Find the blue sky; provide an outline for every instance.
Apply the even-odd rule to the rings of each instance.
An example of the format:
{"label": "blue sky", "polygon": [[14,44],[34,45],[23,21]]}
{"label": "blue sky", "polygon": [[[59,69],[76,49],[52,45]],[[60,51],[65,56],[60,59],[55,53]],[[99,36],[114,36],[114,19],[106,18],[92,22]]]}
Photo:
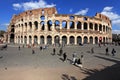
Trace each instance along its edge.
{"label": "blue sky", "polygon": [[52,7],[56,7],[56,8],[58,12],[58,14],[74,14],[79,15],[94,16],[96,13],[97,12],[101,13],[107,16],[111,19],[112,23],[113,34],[114,33],[119,33],[120,35],[120,5],[119,7],[120,0],[1,0],[0,3],[0,30],[5,30],[7,29],[7,25],[8,25],[13,15],[14,14],[18,14],[24,11],[31,9],[39,8]]}

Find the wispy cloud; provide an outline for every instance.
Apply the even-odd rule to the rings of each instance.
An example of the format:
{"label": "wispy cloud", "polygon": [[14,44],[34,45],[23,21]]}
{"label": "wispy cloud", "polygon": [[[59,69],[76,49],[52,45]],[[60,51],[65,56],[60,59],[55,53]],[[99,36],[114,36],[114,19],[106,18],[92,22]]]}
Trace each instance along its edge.
{"label": "wispy cloud", "polygon": [[85,8],[87,9],[83,9],[75,13],[75,15],[86,15],[89,9],[90,8]]}
{"label": "wispy cloud", "polygon": [[2,23],[4,24],[0,24],[0,27],[5,27],[9,25],[9,23]]}
{"label": "wispy cloud", "polygon": [[[109,7],[111,6],[107,7],[109,6],[105,7],[104,7],[103,11],[101,13],[107,16],[111,19],[113,26],[120,29],[120,14],[119,14],[114,11],[113,10],[114,7]],[[116,31],[116,30],[115,29],[115,31]]]}
{"label": "wispy cloud", "polygon": [[70,9],[69,12],[73,12],[73,9]]}
{"label": "wispy cloud", "polygon": [[120,30],[112,30],[112,33],[115,34],[120,34]]}
{"label": "wispy cloud", "polygon": [[49,4],[43,0],[39,0],[37,3],[37,1],[33,1],[22,3],[14,3],[13,6],[14,10],[28,10],[40,8],[53,7],[57,5],[52,3],[50,4]]}

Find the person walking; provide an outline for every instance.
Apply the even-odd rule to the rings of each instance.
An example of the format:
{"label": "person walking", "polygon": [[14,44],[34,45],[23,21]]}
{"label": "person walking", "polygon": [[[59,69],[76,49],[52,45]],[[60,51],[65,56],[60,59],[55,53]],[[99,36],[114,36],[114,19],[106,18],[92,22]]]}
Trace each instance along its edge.
{"label": "person walking", "polygon": [[81,59],[80,61],[80,57],[77,61],[77,66],[81,68],[83,67],[82,64]]}
{"label": "person walking", "polygon": [[20,45],[18,48],[19,52],[20,50]]}
{"label": "person walking", "polygon": [[77,55],[77,53],[75,52],[71,55],[73,56],[72,63],[73,64],[75,64],[76,59]]}
{"label": "person walking", "polygon": [[94,52],[94,48],[92,46],[91,51],[92,55]]}
{"label": "person walking", "polygon": [[113,57],[114,55],[115,57],[115,54],[116,52],[114,48],[113,48],[111,53]]}
{"label": "person walking", "polygon": [[67,57],[66,52],[64,52],[63,57],[63,61],[66,61]]}
{"label": "person walking", "polygon": [[62,48],[60,48],[59,53],[60,57],[63,53],[63,52]]}
{"label": "person walking", "polygon": [[108,46],[106,49],[106,55],[110,55],[108,53]]}

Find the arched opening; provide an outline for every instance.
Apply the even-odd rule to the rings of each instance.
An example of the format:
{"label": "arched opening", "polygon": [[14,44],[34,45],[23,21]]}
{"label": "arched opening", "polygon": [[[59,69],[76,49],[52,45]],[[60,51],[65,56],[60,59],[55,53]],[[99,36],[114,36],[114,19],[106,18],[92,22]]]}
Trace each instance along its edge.
{"label": "arched opening", "polygon": [[25,23],[25,31],[27,31],[27,23]]}
{"label": "arched opening", "polygon": [[23,43],[23,36],[21,36],[21,43]]}
{"label": "arched opening", "polygon": [[90,44],[93,44],[93,37],[92,36],[88,39],[90,40]]}
{"label": "arched opening", "polygon": [[55,28],[58,29],[60,28],[60,23],[57,19],[55,22]]}
{"label": "arched opening", "polygon": [[43,22],[45,20],[45,16],[41,16],[40,18]]}
{"label": "arched opening", "polygon": [[67,29],[67,21],[62,21],[62,28]]}
{"label": "arched opening", "polygon": [[67,38],[68,37],[64,36],[62,38],[62,43],[63,45],[67,44]]}
{"label": "arched opening", "polygon": [[105,43],[105,37],[103,37],[103,43]]}
{"label": "arched opening", "polygon": [[48,31],[51,31],[52,21],[50,19],[47,23],[48,29]]}
{"label": "arched opening", "polygon": [[88,43],[88,39],[85,35],[84,40],[84,44],[87,44]]}
{"label": "arched opening", "polygon": [[41,26],[41,30],[45,30],[45,22],[43,21],[42,20],[40,24]]}
{"label": "arched opening", "polygon": [[75,40],[74,42],[74,36],[70,36],[70,40],[69,38],[70,42],[70,44],[74,44]]}
{"label": "arched opening", "polygon": [[14,43],[14,36],[15,38],[14,34],[11,34],[10,37],[10,43]]}
{"label": "arched opening", "polygon": [[79,20],[77,23],[77,29],[81,29],[82,25],[81,27],[81,22]]}
{"label": "arched opening", "polygon": [[40,44],[44,44],[44,36],[40,36]]}
{"label": "arched opening", "polygon": [[36,36],[34,36],[34,44],[38,44],[38,37]]}
{"label": "arched opening", "polygon": [[84,30],[87,30],[87,26],[88,27],[86,22],[84,22]]}
{"label": "arched opening", "polygon": [[60,38],[57,34],[54,38],[54,42],[55,44],[59,44]]}
{"label": "arched opening", "polygon": [[49,36],[47,36],[47,44],[50,44],[51,46],[52,42],[52,38],[49,34]]}
{"label": "arched opening", "polygon": [[105,25],[103,25],[103,32],[105,32]]}
{"label": "arched opening", "polygon": [[36,31],[38,28],[38,22],[36,21],[34,22],[35,28]]}
{"label": "arched opening", "polygon": [[29,44],[32,44],[32,38],[33,37],[29,36]]}
{"label": "arched opening", "polygon": [[108,38],[106,36],[106,43],[108,43]]}
{"label": "arched opening", "polygon": [[30,30],[32,29],[32,22],[29,22]]}
{"label": "arched opening", "polygon": [[98,37],[95,37],[95,44],[98,44]]}
{"label": "arched opening", "polygon": [[11,31],[12,32],[14,33],[14,28],[12,28]]}
{"label": "arched opening", "polygon": [[70,20],[74,20],[74,16],[70,16]]}
{"label": "arched opening", "polygon": [[24,36],[24,43],[27,44],[27,38],[28,37]]}
{"label": "arched opening", "polygon": [[20,36],[18,36],[18,42],[20,45]]}
{"label": "arched opening", "polygon": [[90,30],[93,30],[93,24],[91,23],[88,25],[90,26]]}
{"label": "arched opening", "polygon": [[99,31],[102,31],[102,25],[100,23],[99,27]]}
{"label": "arched opening", "polygon": [[96,23],[95,25],[95,31],[99,30],[98,29],[98,25]]}
{"label": "arched opening", "polygon": [[82,40],[81,36],[78,36],[77,39],[77,44],[82,44]]}
{"label": "arched opening", "polygon": [[72,21],[70,21],[69,26],[70,24],[70,29],[74,29],[74,22]]}

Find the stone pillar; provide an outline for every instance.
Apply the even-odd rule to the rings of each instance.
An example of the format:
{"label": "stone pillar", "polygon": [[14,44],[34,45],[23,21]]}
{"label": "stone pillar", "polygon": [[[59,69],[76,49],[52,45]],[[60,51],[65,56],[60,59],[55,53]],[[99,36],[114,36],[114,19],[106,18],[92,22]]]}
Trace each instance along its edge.
{"label": "stone pillar", "polygon": [[95,24],[93,22],[93,31],[95,31]]}
{"label": "stone pillar", "polygon": [[47,20],[45,20],[45,26],[44,24],[45,31],[48,31]]}
{"label": "stone pillar", "polygon": [[48,37],[44,36],[45,42],[45,46],[47,43],[47,38]]}
{"label": "stone pillar", "polygon": [[32,44],[34,44],[34,36],[30,36],[32,37]]}
{"label": "stone pillar", "polygon": [[93,37],[93,44],[95,44],[95,37]]}
{"label": "stone pillar", "polygon": [[81,29],[84,30],[84,26],[82,21],[81,24]]}
{"label": "stone pillar", "polygon": [[27,36],[27,44],[29,44],[29,36]]}
{"label": "stone pillar", "polygon": [[62,44],[62,38],[63,37],[59,36],[60,40],[60,44]]}
{"label": "stone pillar", "polygon": [[75,21],[74,24],[75,28],[74,28],[76,31],[77,27],[77,23]]}
{"label": "stone pillar", "polygon": [[41,29],[41,26],[39,22],[38,23],[38,31],[42,30]]}
{"label": "stone pillar", "polygon": [[54,42],[54,36],[52,36],[52,44],[56,44]]}
{"label": "stone pillar", "polygon": [[87,30],[90,30],[90,26],[88,22],[87,25],[87,27],[88,25]]}
{"label": "stone pillar", "polygon": [[52,31],[56,30],[55,29],[55,21],[53,19],[52,26]]}
{"label": "stone pillar", "polygon": [[60,21],[60,29],[62,29],[62,21]]}
{"label": "stone pillar", "polygon": [[81,39],[82,37],[82,41],[81,41],[83,45],[84,41],[84,37],[82,35]]}
{"label": "stone pillar", "polygon": [[75,35],[75,45],[77,45],[77,37]]}
{"label": "stone pillar", "polygon": [[10,33],[8,36],[8,43],[10,43]]}
{"label": "stone pillar", "polygon": [[69,26],[70,22],[68,20],[67,23],[67,29],[70,29],[70,24]]}
{"label": "stone pillar", "polygon": [[88,37],[88,43],[90,43],[90,37],[88,35],[87,39]]}
{"label": "stone pillar", "polygon": [[40,44],[40,36],[36,36],[38,37],[38,44]]}
{"label": "stone pillar", "polygon": [[67,45],[70,44],[69,37],[67,37]]}

